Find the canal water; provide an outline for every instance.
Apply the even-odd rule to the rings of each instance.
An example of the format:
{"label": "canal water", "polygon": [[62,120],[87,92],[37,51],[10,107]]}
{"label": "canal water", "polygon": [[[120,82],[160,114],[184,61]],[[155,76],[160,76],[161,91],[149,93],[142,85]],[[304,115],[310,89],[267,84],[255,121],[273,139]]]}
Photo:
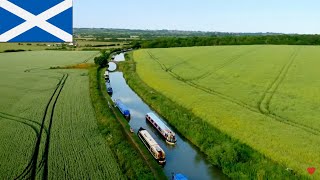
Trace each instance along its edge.
{"label": "canal water", "polygon": [[[146,113],[152,112],[160,116],[156,113],[145,103],[142,100],[127,84],[123,76],[123,72],[111,72],[109,75],[111,84],[113,91],[112,99],[120,99],[129,109],[131,113],[131,118],[129,122],[130,126],[134,129],[135,134],[138,130],[141,127],[145,128],[163,149],[166,154],[166,164],[163,169],[167,177],[171,177],[171,173],[181,173],[185,175],[190,179],[200,180],[213,179],[228,179],[221,171],[221,170],[213,166],[205,159],[205,155],[203,154],[187,140],[179,135],[180,134],[176,132],[177,143],[174,145],[168,145],[159,133],[153,127],[153,126],[146,122],[145,117]],[[171,130],[173,128],[165,122]]]}
{"label": "canal water", "polygon": [[108,71],[115,71],[117,68],[117,64],[113,62],[109,62],[108,65]]}
{"label": "canal water", "polygon": [[114,61],[120,62],[118,61],[124,61],[125,60],[124,53],[119,53],[121,54],[117,54],[114,59]]}

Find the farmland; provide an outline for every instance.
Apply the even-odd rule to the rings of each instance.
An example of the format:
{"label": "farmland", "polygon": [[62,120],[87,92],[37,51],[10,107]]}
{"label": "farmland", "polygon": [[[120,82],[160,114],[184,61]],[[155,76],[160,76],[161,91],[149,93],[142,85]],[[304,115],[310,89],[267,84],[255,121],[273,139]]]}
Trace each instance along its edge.
{"label": "farmland", "polygon": [[7,51],[14,50],[34,51],[53,50],[63,50],[76,51],[89,50],[94,51],[102,49],[121,48],[131,42],[119,41],[112,42],[106,41],[99,41],[80,39],[75,39],[74,43],[78,46],[74,47],[75,46],[70,46],[67,44],[63,45],[59,43],[0,43],[0,53]]}
{"label": "farmland", "polygon": [[98,129],[97,122],[90,98],[88,70],[79,70],[49,69],[52,67],[69,65],[86,62],[91,62],[98,52],[64,52],[41,51],[37,52],[5,53],[0,55],[0,100],[0,124],[1,128],[0,135],[1,142],[0,151],[0,179],[25,179],[29,177],[56,179],[84,179],[88,178],[99,179],[121,179],[123,175],[115,156]]}
{"label": "farmland", "polygon": [[45,50],[47,48],[51,48],[49,47],[48,46],[44,44],[30,43],[20,43],[22,44],[16,43],[0,43],[0,52],[2,52],[8,50],[21,50],[30,51],[41,50]]}
{"label": "farmland", "polygon": [[79,48],[90,47],[105,48],[103,49],[108,48],[120,48],[125,44],[127,44],[127,42],[111,42],[101,41],[97,41],[89,40],[91,41],[81,39],[77,39],[76,41],[79,47]]}
{"label": "farmland", "polygon": [[[135,51],[133,57],[137,64],[137,72],[141,79],[149,86],[183,107],[187,109],[215,128],[235,139],[245,144],[274,161],[300,174],[308,176],[306,168],[319,166],[320,158],[320,151],[318,147],[320,143],[320,124],[318,120],[320,116],[320,93],[319,89],[320,85],[319,77],[320,72],[317,68],[320,64],[317,59],[320,55],[320,48],[315,46],[273,46],[253,45],[251,46],[226,46],[159,49],[147,49]],[[212,149],[208,148],[206,154],[210,153]],[[314,177],[319,177],[319,174],[314,174]]]}

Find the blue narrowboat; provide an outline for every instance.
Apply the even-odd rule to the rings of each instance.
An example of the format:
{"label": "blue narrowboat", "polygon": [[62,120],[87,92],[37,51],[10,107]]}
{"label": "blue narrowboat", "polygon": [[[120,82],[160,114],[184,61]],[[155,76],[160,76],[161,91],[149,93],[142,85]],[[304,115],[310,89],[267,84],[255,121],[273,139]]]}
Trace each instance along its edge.
{"label": "blue narrowboat", "polygon": [[130,119],[130,112],[127,106],[125,104],[124,105],[120,99],[116,99],[115,101],[115,105],[123,115],[126,119]]}
{"label": "blue narrowboat", "polygon": [[109,95],[111,96],[113,94],[113,90],[109,82],[107,82],[106,85],[106,89]]}
{"label": "blue narrowboat", "polygon": [[172,180],[188,180],[188,178],[184,175],[180,173],[176,174],[173,173],[172,176]]}

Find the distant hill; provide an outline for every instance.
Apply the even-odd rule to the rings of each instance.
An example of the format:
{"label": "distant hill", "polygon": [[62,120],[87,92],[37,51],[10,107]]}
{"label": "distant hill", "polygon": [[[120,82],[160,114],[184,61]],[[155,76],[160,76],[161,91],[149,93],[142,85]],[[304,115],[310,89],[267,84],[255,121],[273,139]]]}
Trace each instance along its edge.
{"label": "distant hill", "polygon": [[128,29],[123,29],[103,28],[74,28],[74,34],[79,37],[89,37],[112,38],[141,38],[146,39],[160,37],[178,37],[209,36],[250,36],[273,35],[280,35],[283,33],[270,33],[272,32],[263,33],[259,32],[255,33],[241,33],[223,32],[219,32],[197,31],[193,31],[171,30],[150,30]]}

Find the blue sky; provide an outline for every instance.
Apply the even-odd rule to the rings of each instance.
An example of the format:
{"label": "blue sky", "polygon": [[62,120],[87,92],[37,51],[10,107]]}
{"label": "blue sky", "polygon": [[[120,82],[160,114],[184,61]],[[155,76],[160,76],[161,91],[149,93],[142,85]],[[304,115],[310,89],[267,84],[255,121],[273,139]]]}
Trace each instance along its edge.
{"label": "blue sky", "polygon": [[118,28],[135,29],[163,29],[186,30],[216,31],[231,32],[272,32],[293,33],[320,34],[320,0],[225,0],[74,0],[74,27]]}

